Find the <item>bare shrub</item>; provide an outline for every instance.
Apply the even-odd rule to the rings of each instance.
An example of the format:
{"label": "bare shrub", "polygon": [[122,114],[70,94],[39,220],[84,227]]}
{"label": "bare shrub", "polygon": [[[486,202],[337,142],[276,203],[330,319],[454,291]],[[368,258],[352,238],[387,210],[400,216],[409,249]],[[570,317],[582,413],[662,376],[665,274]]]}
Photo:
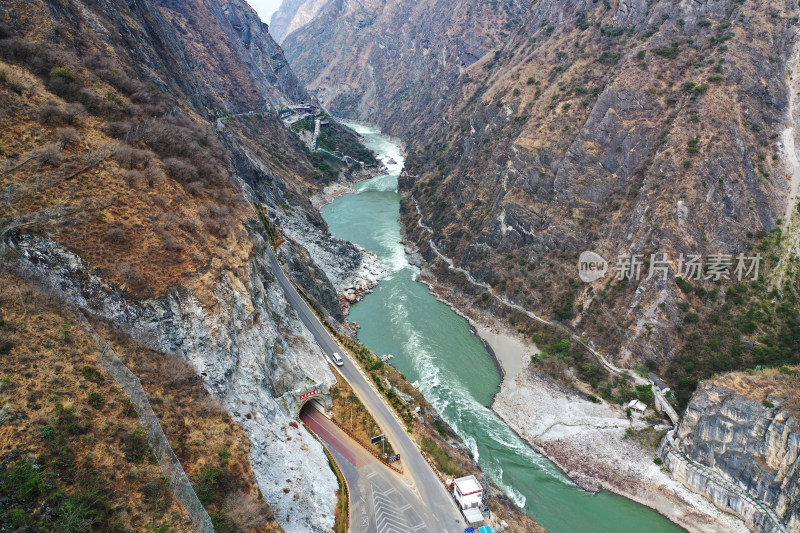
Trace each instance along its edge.
{"label": "bare shrub", "polygon": [[[154,124],[148,127],[143,137],[146,144],[164,159],[177,159],[189,162],[196,170],[192,173],[203,177],[203,181],[208,183],[211,179],[217,179],[222,175],[220,170],[225,168],[225,150],[212,130],[206,126],[201,125],[194,122],[184,115],[175,115],[157,120]],[[186,183],[196,181],[197,177],[185,180],[175,176]]]}
{"label": "bare shrub", "polygon": [[120,243],[125,240],[126,236],[124,229],[118,227],[114,227],[109,229],[106,233],[106,238],[110,241],[116,243]]}
{"label": "bare shrub", "polygon": [[143,181],[143,176],[141,172],[134,169],[126,171],[123,175],[123,179],[129,186],[134,187],[138,187]]}
{"label": "bare shrub", "polygon": [[153,204],[159,207],[163,210],[166,209],[169,204],[169,203],[165,197],[160,195],[152,196],[152,200]]}
{"label": "bare shrub", "polygon": [[236,527],[236,529],[245,531],[262,527],[272,518],[272,514],[269,508],[253,494],[247,494],[240,489],[232,493],[226,498],[225,507],[226,514]]}
{"label": "bare shrub", "polygon": [[65,118],[68,124],[73,125],[79,124],[83,118],[85,118],[88,114],[87,110],[82,103],[77,102],[68,103],[65,107]]}
{"label": "bare shrub", "polygon": [[133,166],[140,168],[144,168],[148,166],[151,160],[155,157],[154,153],[148,150],[144,149],[137,149],[139,148],[133,150],[132,154],[132,158]]}
{"label": "bare shrub", "polygon": [[142,105],[147,106],[151,105],[155,103],[155,96],[152,91],[144,89],[137,91],[130,96],[131,100],[136,103]]}
{"label": "bare shrub", "polygon": [[166,251],[180,251],[185,247],[170,234],[165,234],[162,238],[162,243]]}
{"label": "bare shrub", "polygon": [[190,183],[198,180],[198,173],[197,168],[186,160],[174,157],[170,157],[165,160],[164,163],[169,174],[175,179],[184,183]]}
{"label": "bare shrub", "polygon": [[29,58],[35,53],[35,46],[27,40],[19,37],[12,37],[10,38],[0,40],[0,55],[7,59],[17,61]]}
{"label": "bare shrub", "polygon": [[180,219],[175,213],[170,211],[165,214],[162,220],[164,225],[167,229],[172,229],[176,227],[180,223]]}
{"label": "bare shrub", "polygon": [[202,225],[199,221],[194,218],[182,218],[179,222],[179,228],[191,234],[196,234],[202,229]]}
{"label": "bare shrub", "polygon": [[230,232],[233,222],[231,218],[227,216],[207,219],[205,222],[206,227],[208,228],[209,232],[218,237],[226,237]]}
{"label": "bare shrub", "polygon": [[143,276],[137,267],[129,263],[122,263],[118,268],[118,272],[128,285],[136,287],[141,286],[144,280]]}
{"label": "bare shrub", "polygon": [[166,179],[166,175],[162,169],[154,162],[156,161],[151,161],[145,170],[145,177],[147,181],[149,187],[153,187],[161,183]]}
{"label": "bare shrub", "polygon": [[120,139],[126,136],[131,130],[133,126],[129,121],[125,120],[123,121],[115,121],[109,122],[105,125],[103,129],[105,133],[112,137],[116,139]]}
{"label": "bare shrub", "polygon": [[204,184],[200,181],[195,181],[190,183],[186,186],[186,190],[191,194],[195,196],[202,195],[205,190]]}
{"label": "bare shrub", "polygon": [[46,102],[38,108],[38,112],[39,120],[44,124],[54,125],[63,123],[66,119],[66,113],[64,108],[57,101],[50,101]]}
{"label": "bare shrub", "polygon": [[63,154],[59,145],[55,144],[49,144],[42,148],[39,156],[42,163],[54,166],[60,165],[64,160]]}
{"label": "bare shrub", "polygon": [[75,99],[83,104],[88,111],[95,112],[98,106],[99,100],[96,94],[92,91],[86,88],[81,88],[76,94]]}
{"label": "bare shrub", "polygon": [[190,385],[197,377],[197,374],[194,368],[184,360],[172,354],[167,354],[159,362],[160,370],[163,375],[165,381],[174,387]]}
{"label": "bare shrub", "polygon": [[127,95],[133,94],[143,89],[142,83],[135,79],[129,76],[119,67],[113,68],[102,69],[97,72],[97,75],[112,85],[121,92]]}
{"label": "bare shrub", "polygon": [[124,167],[131,169],[139,167],[146,167],[154,156],[154,154],[148,150],[138,149],[126,144],[124,144],[116,148],[114,156],[118,163]]}
{"label": "bare shrub", "polygon": [[15,76],[9,77],[8,84],[10,89],[15,93],[20,96],[25,93],[29,94],[33,92],[32,86],[23,78]]}
{"label": "bare shrub", "polygon": [[144,114],[144,110],[142,106],[133,103],[129,103],[124,106],[125,113],[132,117],[142,117]]}
{"label": "bare shrub", "polygon": [[62,145],[74,144],[80,141],[80,136],[75,128],[68,127],[66,128],[60,128],[57,132],[57,136]]}
{"label": "bare shrub", "polygon": [[227,416],[227,412],[219,400],[215,397],[209,394],[205,394],[200,397],[195,399],[194,405],[195,405],[198,413],[207,417],[214,416],[223,417]]}

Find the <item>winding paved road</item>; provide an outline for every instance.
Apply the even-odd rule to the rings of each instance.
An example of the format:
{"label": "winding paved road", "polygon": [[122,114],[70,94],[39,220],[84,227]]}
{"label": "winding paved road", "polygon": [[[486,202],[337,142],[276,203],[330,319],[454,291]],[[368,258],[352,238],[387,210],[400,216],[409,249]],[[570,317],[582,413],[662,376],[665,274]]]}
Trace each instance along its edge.
{"label": "winding paved road", "polygon": [[[466,526],[463,518],[454,501],[425,460],[405,429],[371,383],[358,366],[330,335],[287,278],[271,248],[267,246],[273,272],[287,297],[304,324],[312,334],[325,354],[333,361],[331,357],[335,351],[343,357],[345,365],[337,368],[351,386],[382,429],[396,452],[400,454],[406,476],[410,478],[418,498],[413,510],[427,523],[430,533],[462,533]],[[358,523],[353,516],[353,524]],[[378,487],[378,491],[386,489]]]}

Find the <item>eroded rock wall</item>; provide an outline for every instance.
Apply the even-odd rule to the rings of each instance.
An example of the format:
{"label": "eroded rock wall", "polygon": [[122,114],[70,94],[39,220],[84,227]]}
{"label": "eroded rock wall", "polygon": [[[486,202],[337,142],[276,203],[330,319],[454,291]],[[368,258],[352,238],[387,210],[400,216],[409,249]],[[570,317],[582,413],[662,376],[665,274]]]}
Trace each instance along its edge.
{"label": "eroded rock wall", "polygon": [[671,469],[674,477],[711,500],[719,507],[742,517],[753,530],[767,532],[780,531],[761,504],[769,508],[788,531],[797,531],[800,525],[800,424],[795,416],[783,409],[779,400],[771,396],[763,403],[725,387],[710,383],[704,385],[696,392],[679,425],[662,444],[660,454]]}

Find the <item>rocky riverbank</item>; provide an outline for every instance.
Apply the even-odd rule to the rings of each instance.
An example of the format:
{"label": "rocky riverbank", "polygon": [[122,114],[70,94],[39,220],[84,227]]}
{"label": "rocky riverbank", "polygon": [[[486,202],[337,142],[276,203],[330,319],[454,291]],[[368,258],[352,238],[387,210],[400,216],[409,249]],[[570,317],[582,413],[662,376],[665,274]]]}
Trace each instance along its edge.
{"label": "rocky riverbank", "polygon": [[[692,532],[748,532],[742,521],[719,510],[709,501],[670,477],[669,473],[653,462],[661,432],[651,427],[652,423],[638,416],[629,421],[623,409],[605,402],[594,404],[576,391],[567,390],[536,370],[531,363],[531,355],[538,352],[536,346],[517,335],[497,321],[479,312],[457,292],[438,285],[435,276],[423,267],[419,280],[427,285],[436,297],[470,322],[477,335],[487,344],[501,369],[503,378],[492,407],[493,411],[536,450],[557,465],[571,479],[587,491],[610,491],[654,509],[674,522]],[[406,249],[414,256],[413,245]]]}
{"label": "rocky riverbank", "polygon": [[636,415],[629,421],[621,408],[605,403],[595,404],[553,383],[529,365],[515,379],[504,381],[493,405],[493,410],[538,451],[546,456],[583,488],[591,491],[608,490],[652,508],[687,530],[706,533],[715,532],[748,531],[740,520],[719,510],[704,497],[691,491],[670,476],[668,472],[654,462],[655,451],[654,446],[662,434],[649,426],[648,422]]}
{"label": "rocky riverbank", "polygon": [[383,174],[386,170],[384,166],[380,165],[379,167],[365,168],[352,173],[346,172],[342,179],[327,186],[321,191],[314,195],[310,199],[311,203],[314,208],[319,211],[325,206],[331,203],[341,195],[355,192],[352,186],[357,183],[377,176]]}

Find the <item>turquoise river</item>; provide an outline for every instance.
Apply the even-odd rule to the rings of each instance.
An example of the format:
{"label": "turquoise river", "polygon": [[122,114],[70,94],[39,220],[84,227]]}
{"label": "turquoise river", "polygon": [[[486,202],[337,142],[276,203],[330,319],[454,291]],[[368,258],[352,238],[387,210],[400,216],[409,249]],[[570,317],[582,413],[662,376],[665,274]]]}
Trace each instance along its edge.
{"label": "turquoise river", "polygon": [[625,498],[606,492],[596,494],[585,492],[573,483],[551,462],[536,452],[501,420],[489,407],[501,380],[495,364],[466,321],[446,305],[436,300],[425,285],[414,280],[420,271],[408,262],[401,240],[401,227],[398,221],[400,198],[396,184],[404,162],[400,148],[373,128],[350,125],[365,137],[367,146],[376,152],[388,167],[388,173],[356,184],[355,193],[343,195],[322,210],[333,235],[358,244],[377,255],[389,273],[374,290],[351,309],[350,319],[360,325],[359,339],[377,354],[394,354],[393,364],[413,382],[418,380],[423,394],[470,448],[484,471],[533,518],[552,533],[655,533],[684,531],[654,511]]}

